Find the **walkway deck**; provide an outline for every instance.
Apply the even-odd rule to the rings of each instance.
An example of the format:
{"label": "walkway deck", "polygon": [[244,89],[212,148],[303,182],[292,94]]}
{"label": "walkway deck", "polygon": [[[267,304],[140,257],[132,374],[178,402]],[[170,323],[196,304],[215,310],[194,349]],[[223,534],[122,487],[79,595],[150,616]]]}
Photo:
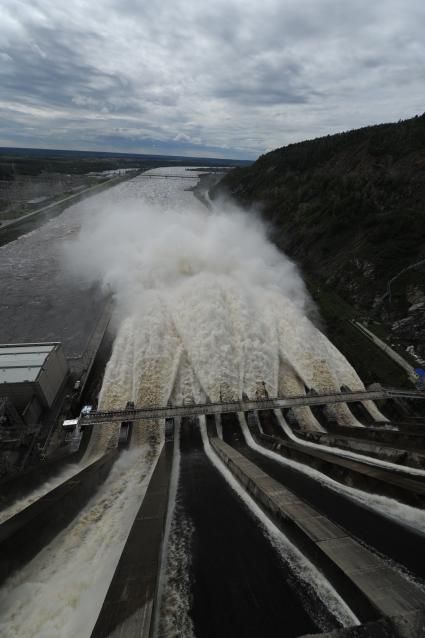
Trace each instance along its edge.
{"label": "walkway deck", "polygon": [[228,402],[182,405],[184,406],[153,406],[128,410],[104,411],[94,411],[80,417],[82,423],[90,424],[107,423],[118,421],[133,421],[179,417],[186,417],[213,414],[268,410],[306,406],[356,402],[368,400],[378,400],[394,398],[419,399],[425,399],[425,392],[403,389],[384,388],[378,391],[364,391],[324,394],[294,396],[283,398],[274,398],[255,400],[243,400]]}

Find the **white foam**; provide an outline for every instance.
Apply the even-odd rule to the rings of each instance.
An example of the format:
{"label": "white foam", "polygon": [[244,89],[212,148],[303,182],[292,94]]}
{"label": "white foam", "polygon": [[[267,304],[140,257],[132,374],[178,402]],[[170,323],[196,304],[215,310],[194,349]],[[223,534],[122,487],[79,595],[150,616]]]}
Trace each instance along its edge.
{"label": "white foam", "polygon": [[[152,374],[151,365],[163,360],[163,369],[175,370],[183,356],[190,367],[194,386],[187,400],[194,400],[195,394],[212,400],[241,397],[244,392],[251,398],[266,391],[271,396],[278,395],[280,370],[315,390],[339,390],[341,385],[363,390],[361,380],[346,360],[307,317],[311,302],[296,266],[268,240],[266,228],[255,215],[238,209],[233,205],[220,203],[207,210],[194,198],[175,187],[176,202],[160,200],[157,190],[136,187],[143,182],[142,178],[131,181],[134,197],[128,196],[124,207],[118,208],[115,201],[102,200],[102,206],[86,217],[77,241],[68,243],[65,253],[78,277],[101,282],[116,298],[121,315],[125,318],[116,342],[126,346],[125,332],[130,332],[133,368],[140,375]],[[332,408],[340,424],[360,425],[345,405]],[[122,384],[123,373],[117,367],[113,378],[119,388]],[[181,401],[183,390],[174,398]]]}

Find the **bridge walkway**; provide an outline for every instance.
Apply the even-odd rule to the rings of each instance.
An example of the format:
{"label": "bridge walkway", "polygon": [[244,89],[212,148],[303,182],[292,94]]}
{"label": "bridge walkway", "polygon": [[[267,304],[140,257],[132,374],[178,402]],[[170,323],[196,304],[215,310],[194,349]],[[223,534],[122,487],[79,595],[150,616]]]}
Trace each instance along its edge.
{"label": "bridge walkway", "polygon": [[256,411],[331,404],[340,403],[347,403],[370,400],[382,400],[394,398],[417,399],[425,399],[425,392],[405,389],[383,388],[382,390],[372,391],[361,391],[337,393],[326,393],[310,395],[301,395],[282,398],[273,398],[254,400],[241,400],[230,402],[209,403],[178,406],[153,406],[141,408],[110,411],[93,411],[80,417],[82,423],[89,424],[108,423],[116,421],[132,421],[181,417],[190,417],[202,415]]}

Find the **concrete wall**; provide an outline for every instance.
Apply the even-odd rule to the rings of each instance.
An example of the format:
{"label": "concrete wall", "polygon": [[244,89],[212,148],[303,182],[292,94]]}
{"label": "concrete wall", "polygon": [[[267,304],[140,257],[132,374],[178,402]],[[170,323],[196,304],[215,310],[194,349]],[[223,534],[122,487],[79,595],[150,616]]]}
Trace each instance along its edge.
{"label": "concrete wall", "polygon": [[399,617],[385,618],[362,625],[354,627],[339,629],[333,631],[320,634],[311,634],[305,635],[299,638],[424,638],[425,634],[425,613],[421,611],[409,613]]}
{"label": "concrete wall", "polygon": [[96,491],[98,487],[107,477],[118,455],[118,451],[114,450],[84,469],[20,512],[0,525],[0,583],[39,552],[61,529],[65,528]]}
{"label": "concrete wall", "polygon": [[57,344],[55,348],[49,354],[37,378],[38,389],[37,394],[44,404],[50,408],[53,403],[69,372],[68,366],[65,358],[61,344]]}
{"label": "concrete wall", "polygon": [[170,435],[165,443],[157,463],[141,506],[136,516],[92,634],[90,638],[147,638],[154,635],[153,628],[156,604],[158,604],[158,585],[169,495],[169,485],[172,461],[173,441]]}
{"label": "concrete wall", "polygon": [[403,577],[382,559],[361,545],[345,531],[310,506],[292,492],[270,477],[248,459],[219,439],[212,439],[211,444],[216,452],[255,501],[275,520],[311,561],[319,567],[362,621],[366,622],[382,616],[400,616],[425,609],[425,594],[415,585]]}
{"label": "concrete wall", "polygon": [[39,419],[42,412],[42,407],[37,397],[34,395],[27,405],[23,412],[22,417],[24,421],[27,425],[33,425],[39,423]]}

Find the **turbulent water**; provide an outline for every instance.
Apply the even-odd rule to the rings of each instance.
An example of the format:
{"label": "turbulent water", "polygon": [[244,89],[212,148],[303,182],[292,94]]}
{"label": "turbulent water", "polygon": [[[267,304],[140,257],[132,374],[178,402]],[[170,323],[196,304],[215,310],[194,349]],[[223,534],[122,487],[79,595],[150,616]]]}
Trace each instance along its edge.
{"label": "turbulent water", "polygon": [[[105,483],[72,523],[64,530],[29,563],[6,581],[0,592],[0,635],[9,638],[30,638],[89,637],[94,625],[131,525],[146,491],[156,450],[152,448],[152,441],[147,439],[143,445],[121,456]],[[160,445],[158,431],[155,435]]]}
{"label": "turbulent water", "polygon": [[[355,390],[364,388],[353,368],[308,318],[311,303],[295,266],[268,241],[265,228],[255,216],[222,202],[208,211],[185,189],[197,180],[149,180],[141,176],[87,201],[78,211],[78,232],[75,213],[67,218],[67,211],[45,228],[70,225],[69,237],[59,248],[69,280],[88,287],[100,281],[104,290],[115,296],[117,311],[117,335],[99,399],[100,408],[122,408],[130,400],[142,405],[228,399],[303,393],[307,387],[318,391],[338,390],[343,384]],[[137,425],[130,452],[125,453],[100,491],[67,529],[4,585],[0,593],[1,635],[15,638],[89,636],[133,518],[143,498],[148,479],[163,440],[161,423]],[[96,426],[84,461],[86,465],[117,443],[118,426]],[[347,407],[339,406],[332,409],[339,422],[359,425]],[[300,424],[309,425],[314,418],[309,410],[298,411]],[[175,168],[162,170],[163,175],[180,173],[184,170]],[[184,545],[171,544],[177,556]],[[170,538],[178,538],[173,527]]]}
{"label": "turbulent water", "polygon": [[[364,389],[360,379],[346,360],[308,318],[311,303],[296,267],[269,242],[265,228],[255,216],[223,202],[208,210],[169,179],[178,197],[158,201],[155,192],[156,183],[150,187],[140,178],[134,181],[125,206],[118,207],[112,202],[87,219],[77,242],[68,245],[68,257],[75,271],[93,281],[101,280],[104,287],[115,295],[122,319],[101,396],[102,407],[115,407],[131,400],[138,404],[231,399],[241,398],[243,393],[250,397],[304,392],[306,387],[320,391],[339,390],[342,385],[355,389]],[[339,422],[357,424],[356,420],[344,405],[333,408]]]}

